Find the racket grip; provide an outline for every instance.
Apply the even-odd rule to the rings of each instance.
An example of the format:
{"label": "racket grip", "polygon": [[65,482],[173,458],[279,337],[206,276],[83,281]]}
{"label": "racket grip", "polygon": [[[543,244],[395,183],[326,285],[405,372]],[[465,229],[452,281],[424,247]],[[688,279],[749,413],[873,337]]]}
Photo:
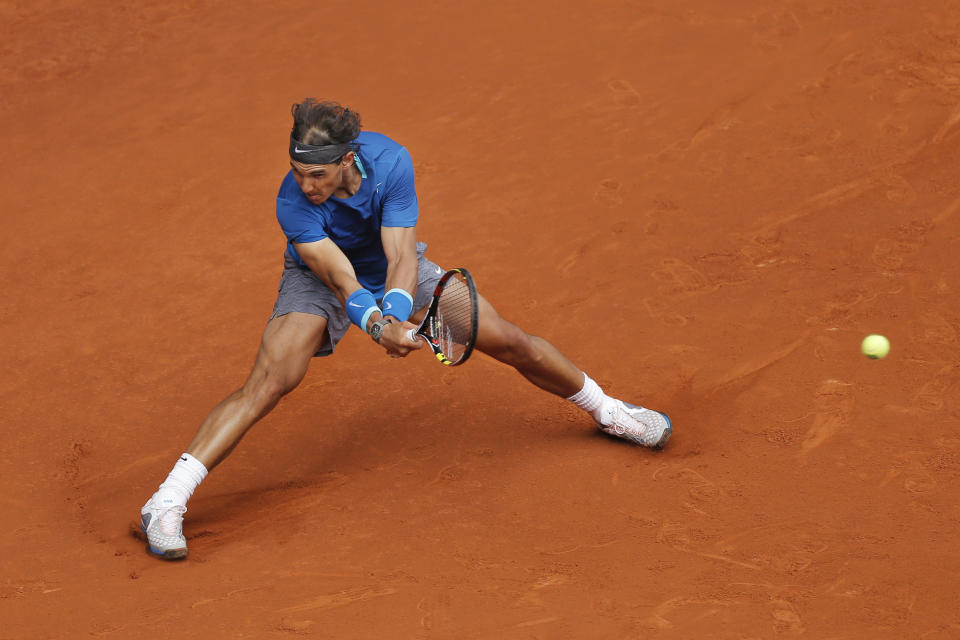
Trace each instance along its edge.
{"label": "racket grip", "polygon": [[407,335],[408,340],[412,342],[416,342],[417,340],[417,335],[414,329],[409,329],[411,330],[408,330],[406,335]]}

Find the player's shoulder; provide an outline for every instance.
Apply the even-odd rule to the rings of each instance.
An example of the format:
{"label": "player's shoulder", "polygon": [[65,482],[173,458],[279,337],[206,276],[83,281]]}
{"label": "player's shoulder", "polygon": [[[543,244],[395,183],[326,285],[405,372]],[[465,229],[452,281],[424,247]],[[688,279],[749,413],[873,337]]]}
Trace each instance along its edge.
{"label": "player's shoulder", "polygon": [[281,183],[277,194],[276,203],[276,212],[278,217],[285,217],[293,215],[301,215],[312,212],[316,212],[321,207],[311,203],[303,193],[293,176],[292,171],[288,171]]}
{"label": "player's shoulder", "polygon": [[296,200],[298,195],[302,196],[302,192],[293,175],[293,170],[288,170],[281,182],[277,195],[278,199]]}
{"label": "player's shoulder", "polygon": [[366,161],[374,163],[384,169],[392,168],[400,158],[409,158],[409,154],[405,147],[398,142],[383,134],[375,132],[363,131],[356,140],[360,148],[361,157]]}
{"label": "player's shoulder", "polygon": [[395,150],[403,148],[401,144],[384,134],[371,131],[362,131],[357,138],[357,143],[362,146],[372,149]]}

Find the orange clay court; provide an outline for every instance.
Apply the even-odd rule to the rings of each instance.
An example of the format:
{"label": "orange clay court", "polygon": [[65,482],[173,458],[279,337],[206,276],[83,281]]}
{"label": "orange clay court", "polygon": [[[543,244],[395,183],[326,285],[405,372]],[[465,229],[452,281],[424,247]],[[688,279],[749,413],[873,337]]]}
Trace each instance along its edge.
{"label": "orange clay court", "polygon": [[[713,638],[947,639],[960,637],[958,294],[960,290],[960,8],[949,2],[644,1],[359,3],[182,1],[0,1],[0,152],[2,491],[0,638],[416,638],[420,639]],[[468,267],[503,316],[550,340],[615,396],[669,412],[676,430],[666,449],[658,453],[605,437],[580,410],[523,382],[514,371],[477,353],[465,367],[443,368],[426,351],[393,361],[356,328],[199,488],[184,522],[191,557],[173,564],[146,555],[137,513],[211,408],[246,377],[276,294],[284,244],[273,201],[288,164],[289,105],[308,96],[332,98],[362,113],[365,129],[384,132],[405,145],[414,157],[421,211],[418,233],[440,265]],[[882,361],[860,355],[860,339],[872,332],[889,336],[893,351]]]}

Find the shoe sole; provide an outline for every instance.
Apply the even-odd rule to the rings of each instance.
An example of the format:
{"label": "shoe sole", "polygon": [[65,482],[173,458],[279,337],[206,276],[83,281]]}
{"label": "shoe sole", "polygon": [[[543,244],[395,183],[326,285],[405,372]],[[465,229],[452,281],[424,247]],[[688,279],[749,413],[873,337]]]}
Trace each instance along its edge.
{"label": "shoe sole", "polygon": [[[188,548],[173,549],[165,551],[162,551],[152,546],[149,541],[146,544],[146,550],[149,555],[167,560],[178,560],[186,558],[188,554]],[[141,530],[146,538],[149,540],[146,529],[141,525]]]}
{"label": "shoe sole", "polygon": [[147,553],[152,556],[167,560],[180,560],[186,558],[188,554],[188,550],[186,548],[163,551],[154,548],[148,543],[146,546]]}

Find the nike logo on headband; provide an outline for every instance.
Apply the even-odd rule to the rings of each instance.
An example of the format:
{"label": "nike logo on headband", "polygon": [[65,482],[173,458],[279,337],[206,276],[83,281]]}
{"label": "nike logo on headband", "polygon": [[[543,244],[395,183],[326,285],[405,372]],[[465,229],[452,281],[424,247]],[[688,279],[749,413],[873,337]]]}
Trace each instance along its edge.
{"label": "nike logo on headband", "polygon": [[312,150],[308,149],[300,149],[299,147],[295,147],[294,150],[295,153],[308,153]]}

